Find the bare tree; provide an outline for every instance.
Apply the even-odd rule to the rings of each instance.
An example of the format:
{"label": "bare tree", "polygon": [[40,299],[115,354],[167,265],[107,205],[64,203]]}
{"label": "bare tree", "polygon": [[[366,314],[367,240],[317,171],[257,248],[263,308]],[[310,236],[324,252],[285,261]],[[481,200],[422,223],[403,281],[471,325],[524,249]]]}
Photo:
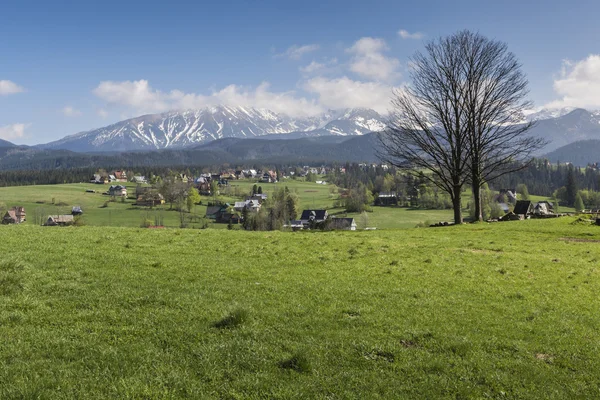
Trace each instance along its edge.
{"label": "bare tree", "polygon": [[431,42],[427,45],[425,54],[417,53],[412,60],[412,85],[401,91],[396,91],[392,100],[393,108],[388,128],[380,137],[379,158],[396,166],[408,168],[415,174],[419,174],[450,194],[453,203],[455,223],[461,222],[461,187],[468,181],[472,185],[476,219],[482,220],[481,199],[481,186],[505,174],[524,168],[531,162],[533,153],[545,145],[545,140],[528,135],[533,123],[524,121],[524,111],[533,106],[526,98],[528,94],[528,82],[516,57],[508,51],[507,45],[468,31],[463,31]]}
{"label": "bare tree", "polygon": [[463,73],[465,80],[464,106],[468,119],[468,129],[470,168],[469,172],[475,207],[475,218],[482,221],[481,187],[500,176],[524,168],[531,162],[533,153],[545,145],[544,139],[531,137],[528,132],[532,127],[534,122],[524,122],[524,111],[531,108],[532,104],[526,98],[528,94],[528,82],[519,62],[513,53],[509,52],[506,44],[469,31],[461,31],[454,35],[460,45]]}
{"label": "bare tree", "polygon": [[468,120],[464,104],[465,80],[461,48],[458,36],[450,36],[427,43],[425,54],[417,52],[411,61],[412,68],[410,74],[412,84],[404,89],[395,91],[392,102],[393,108],[388,123],[388,127],[379,137],[378,155],[381,160],[425,178],[451,196],[453,206],[455,223],[462,223],[462,210],[461,203],[462,189],[468,177],[469,157],[467,124]]}

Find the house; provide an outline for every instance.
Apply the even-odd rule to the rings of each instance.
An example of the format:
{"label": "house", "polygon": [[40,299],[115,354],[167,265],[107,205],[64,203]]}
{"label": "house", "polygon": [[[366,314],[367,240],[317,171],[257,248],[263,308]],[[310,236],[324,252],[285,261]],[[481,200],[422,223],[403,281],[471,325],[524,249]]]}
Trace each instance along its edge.
{"label": "house", "polygon": [[245,200],[247,201],[250,200],[256,200],[260,203],[262,204],[262,202],[266,200],[268,196],[267,194],[262,193],[260,194],[254,194],[251,196],[247,196]]}
{"label": "house", "polygon": [[73,208],[72,206],[72,210],[71,214],[74,215],[74,216],[83,214],[83,211],[80,206],[74,206]]}
{"label": "house", "polygon": [[236,177],[235,173],[229,172],[225,172],[220,174],[220,180],[235,180],[236,178]]}
{"label": "house", "polygon": [[[157,205],[161,205],[165,203],[164,197],[161,194],[154,190],[148,190],[141,194],[136,196],[136,206],[142,206],[153,207]],[[151,187],[146,189],[152,189]],[[137,189],[136,192],[137,195]]]}
{"label": "house", "polygon": [[63,226],[72,225],[74,222],[74,216],[72,215],[50,215],[44,224],[44,226]]}
{"label": "house", "polygon": [[301,215],[300,220],[304,227],[308,227],[313,224],[323,223],[328,217],[328,212],[325,210],[303,210]]}
{"label": "house", "polygon": [[18,224],[22,223],[26,221],[26,215],[24,207],[17,206],[19,207],[13,207],[7,211],[2,220],[2,224]]}
{"label": "house", "polygon": [[500,189],[499,192],[498,198],[502,198],[502,197],[506,196],[506,199],[509,204],[516,204],[517,200],[517,194],[516,189]]}
{"label": "house", "polygon": [[203,195],[207,196],[211,195],[211,191],[210,178],[205,177],[201,176],[202,177],[197,178],[194,183],[200,194]]}
{"label": "house", "polygon": [[245,177],[249,178],[253,178],[257,176],[257,171],[253,169],[250,169],[246,170],[242,170],[242,174],[243,173]]}
{"label": "house", "polygon": [[109,174],[108,177],[109,182],[116,182],[117,180],[116,176],[112,174]]}
{"label": "house", "polygon": [[375,200],[374,205],[377,206],[387,206],[398,205],[398,197],[396,192],[380,192],[376,199]]}
{"label": "house", "polygon": [[251,212],[257,212],[259,211],[261,207],[261,203],[260,201],[255,199],[250,199],[252,200],[248,200],[241,202],[235,202],[233,207],[235,211],[239,211],[240,212],[246,209]]}
{"label": "house", "polygon": [[90,183],[99,184],[103,184],[108,183],[108,178],[100,175],[101,174],[94,174],[90,179]]}
{"label": "house", "polygon": [[533,210],[532,202],[528,200],[518,200],[514,208],[513,213],[517,215],[521,215],[525,216],[531,213]]}
{"label": "house", "polygon": [[134,176],[132,179],[132,181],[139,184],[143,184],[147,183],[147,180],[145,176]]}
{"label": "house", "polygon": [[553,205],[551,202],[545,201],[541,201],[536,203],[533,205],[532,215],[533,214],[537,216],[542,216],[554,214]]}
{"label": "house", "polygon": [[125,171],[123,171],[117,170],[119,171],[114,171],[114,174],[113,174],[116,179],[117,182],[127,182],[127,176]]}
{"label": "house", "polygon": [[263,183],[274,183],[275,181],[272,177],[268,172],[265,172],[260,179],[260,182]]}
{"label": "house", "polygon": [[127,189],[125,186],[119,185],[111,185],[108,192],[110,196],[115,196],[127,197]]}
{"label": "house", "polygon": [[331,229],[338,230],[348,230],[355,231],[357,227],[357,225],[354,219],[355,218],[340,218],[334,217],[330,220],[331,226],[330,224]]}
{"label": "house", "polygon": [[[206,211],[205,218],[212,219],[219,223],[223,222],[227,223],[226,215],[229,214],[228,210],[231,206],[227,203],[224,204],[208,206]],[[231,214],[230,217],[231,219]]]}

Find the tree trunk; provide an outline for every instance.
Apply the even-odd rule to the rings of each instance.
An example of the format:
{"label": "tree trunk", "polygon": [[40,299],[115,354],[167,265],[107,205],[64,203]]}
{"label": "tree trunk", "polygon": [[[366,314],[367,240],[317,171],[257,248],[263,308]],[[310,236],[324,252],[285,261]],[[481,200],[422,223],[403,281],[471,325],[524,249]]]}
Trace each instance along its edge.
{"label": "tree trunk", "polygon": [[474,202],[475,211],[474,215],[475,221],[483,221],[482,209],[481,198],[481,187],[479,183],[479,182],[474,179],[472,185],[472,190]]}
{"label": "tree trunk", "polygon": [[460,224],[463,222],[462,217],[462,203],[461,205],[462,186],[455,186],[453,190],[452,200],[453,204],[454,218],[454,223],[456,224]]}
{"label": "tree trunk", "polygon": [[482,181],[478,157],[473,157],[472,161],[471,172],[472,194],[473,195],[475,211],[474,216],[474,222],[479,222],[483,221],[482,209],[481,192]]}

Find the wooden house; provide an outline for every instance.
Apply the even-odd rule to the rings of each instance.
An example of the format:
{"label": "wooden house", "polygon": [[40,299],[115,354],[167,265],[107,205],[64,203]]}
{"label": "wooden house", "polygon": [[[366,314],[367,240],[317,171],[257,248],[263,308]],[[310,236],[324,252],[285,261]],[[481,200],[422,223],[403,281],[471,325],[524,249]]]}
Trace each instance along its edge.
{"label": "wooden house", "polygon": [[44,226],[65,226],[72,225],[74,222],[74,216],[72,215],[50,215],[44,224]]}
{"label": "wooden house", "polygon": [[119,185],[111,185],[108,192],[110,196],[121,197],[127,197],[127,189],[125,186]]}
{"label": "wooden house", "polygon": [[4,224],[18,224],[22,223],[26,221],[26,217],[25,208],[18,206],[19,207],[14,207],[8,210],[3,217],[2,222]]}
{"label": "wooden house", "polygon": [[122,171],[118,170],[113,172],[115,173],[113,174],[116,179],[117,182],[127,182],[127,176],[125,171]]}
{"label": "wooden house", "polygon": [[397,192],[380,192],[375,200],[375,205],[378,206],[393,206],[398,205],[398,197],[396,193]]}

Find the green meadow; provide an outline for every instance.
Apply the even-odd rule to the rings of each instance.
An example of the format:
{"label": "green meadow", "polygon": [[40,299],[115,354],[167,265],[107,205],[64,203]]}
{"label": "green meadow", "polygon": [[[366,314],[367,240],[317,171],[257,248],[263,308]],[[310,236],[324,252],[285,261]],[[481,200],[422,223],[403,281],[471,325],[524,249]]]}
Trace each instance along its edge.
{"label": "green meadow", "polygon": [[[108,190],[109,185],[82,184],[41,185],[0,188],[0,211],[17,205],[24,206],[28,215],[28,224],[34,224],[34,215],[37,213],[44,216],[55,214],[70,214],[72,206],[81,206],[84,212],[82,219],[85,225],[96,226],[139,227],[145,219],[155,220],[161,218],[166,227],[180,227],[180,212],[171,209],[169,204],[154,208],[134,206],[135,184],[127,183],[129,198],[123,202],[119,199],[113,202],[109,201],[110,197],[101,193]],[[231,203],[242,200],[245,195],[251,192],[253,185],[261,186],[264,193],[270,194],[278,188],[286,186],[299,195],[299,209],[326,208],[330,213],[343,215],[343,209],[333,207],[339,195],[335,186],[330,184],[324,185],[292,179],[277,183],[263,184],[248,180],[233,181],[228,189],[222,189],[218,200]],[[410,228],[427,221],[434,222],[452,220],[452,210],[422,210],[416,209],[373,207],[373,211],[368,213],[367,226],[380,229]],[[191,213],[184,214],[188,227],[195,228],[203,226],[207,203],[216,199],[203,196],[201,204],[194,207]],[[226,228],[226,224],[218,224],[207,221],[209,228]],[[348,214],[356,219],[361,228],[360,214]],[[87,189],[96,190],[98,193],[86,193]]]}
{"label": "green meadow", "polygon": [[[254,232],[217,230],[117,228],[92,226],[56,228],[28,225],[0,226],[3,254],[0,265],[0,398],[82,399],[106,398],[327,399],[470,398],[587,399],[600,397],[600,299],[600,227],[569,217],[554,219],[416,229],[351,232]],[[50,194],[39,190],[40,199]]]}

